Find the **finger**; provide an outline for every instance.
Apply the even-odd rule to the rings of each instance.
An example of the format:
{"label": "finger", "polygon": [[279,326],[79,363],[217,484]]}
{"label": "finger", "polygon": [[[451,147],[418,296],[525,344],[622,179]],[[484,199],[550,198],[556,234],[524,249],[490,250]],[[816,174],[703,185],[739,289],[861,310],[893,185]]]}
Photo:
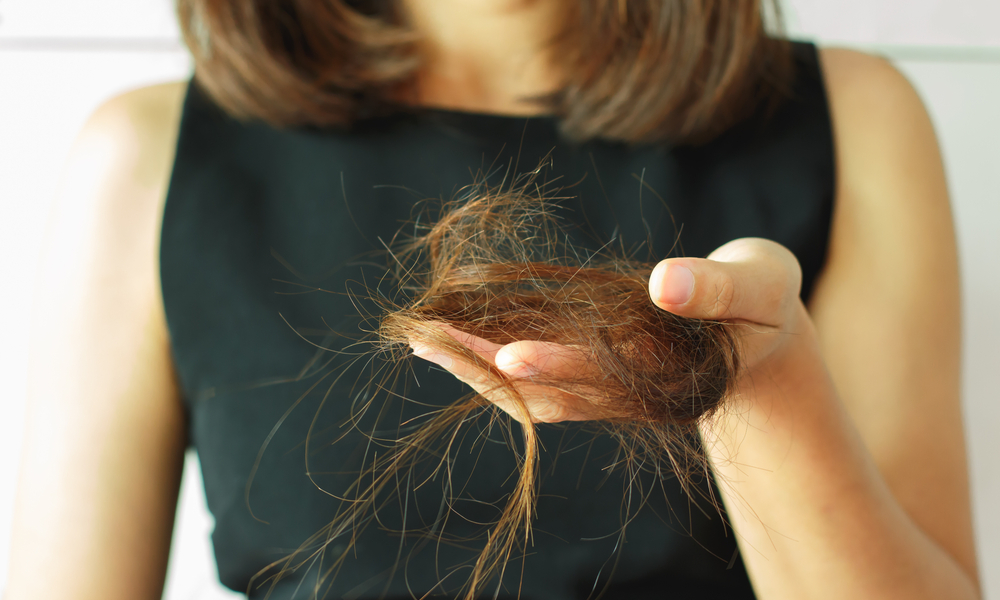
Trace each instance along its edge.
{"label": "finger", "polygon": [[757,238],[743,238],[724,245],[704,259],[692,258],[680,258],[661,261],[654,269],[650,277],[649,288],[651,299],[660,308],[679,315],[710,320],[732,319],[779,327],[788,317],[798,296],[801,284],[801,270],[795,256],[780,244]]}
{"label": "finger", "polygon": [[589,368],[587,352],[579,348],[548,342],[522,341],[501,345],[462,331],[444,323],[436,323],[435,326],[477,354],[486,363],[494,366],[510,377],[528,379],[517,383],[517,392],[522,402],[516,401],[504,387],[482,365],[448,354],[425,339],[410,339],[414,355],[441,366],[519,422],[555,422],[592,419],[594,407],[585,399],[573,393],[530,380],[533,375],[542,375],[548,381],[558,380],[571,381]]}
{"label": "finger", "polygon": [[[410,339],[410,345],[414,355],[438,365],[454,374],[460,379],[477,382],[483,379],[483,368],[464,360],[460,360],[424,339]],[[442,322],[436,326],[460,343],[474,352],[489,364],[495,364],[496,353],[504,346],[489,341],[474,335],[463,332]]]}
{"label": "finger", "polygon": [[[516,401],[505,388],[480,365],[474,364],[460,358],[455,358],[419,341],[410,341],[414,355],[439,365],[519,422],[556,422],[588,419],[587,404],[583,399],[551,387],[527,382],[519,383],[517,388],[522,402]],[[578,365],[569,363],[569,353],[557,351],[556,344],[547,344],[550,348],[528,348],[536,342],[519,342],[508,346],[520,345],[528,356],[523,357],[516,351],[503,354],[506,366],[516,372],[508,374],[514,377],[526,377],[536,373],[565,373],[580,369]],[[480,342],[486,342],[486,346],[500,346],[467,334],[461,338],[478,347],[484,347]],[[522,357],[534,361],[531,365],[538,365],[537,370],[523,362]],[[497,352],[491,348],[482,353]]]}
{"label": "finger", "polygon": [[[518,384],[518,391],[523,404],[514,400],[482,366],[451,355],[421,339],[411,339],[410,344],[415,355],[443,367],[519,422],[554,422],[589,419],[589,404],[581,398],[546,385],[539,385],[526,381]],[[503,346],[443,324],[437,326],[488,362],[512,377],[522,378],[537,374],[553,378],[570,378],[585,368],[585,355],[581,350],[547,342],[517,342]]]}
{"label": "finger", "polygon": [[[590,367],[587,354],[581,349],[547,342],[518,341],[505,346],[496,354],[496,366],[508,376],[524,380],[518,385],[532,421],[549,423],[595,419],[595,405],[575,392],[571,393],[549,383],[556,381],[572,384],[582,376]],[[517,412],[497,402],[499,406],[517,419],[521,420]],[[540,382],[533,377],[540,377],[544,380]]]}
{"label": "finger", "polygon": [[441,324],[440,328],[456,340],[470,349],[488,362],[493,363],[497,352],[502,348],[502,344],[497,344],[475,335],[464,332],[447,324]]}
{"label": "finger", "polygon": [[543,374],[548,378],[572,380],[587,369],[587,354],[580,349],[559,344],[547,342],[519,341],[504,346],[495,354],[495,363],[498,368],[513,377],[528,377],[534,375]]}

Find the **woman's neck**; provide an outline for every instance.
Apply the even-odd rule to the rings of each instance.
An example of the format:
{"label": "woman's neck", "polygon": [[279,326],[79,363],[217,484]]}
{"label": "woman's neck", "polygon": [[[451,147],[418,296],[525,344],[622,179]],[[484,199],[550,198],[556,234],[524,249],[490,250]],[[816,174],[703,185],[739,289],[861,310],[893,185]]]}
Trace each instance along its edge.
{"label": "woman's neck", "polygon": [[544,95],[560,88],[549,50],[553,37],[558,33],[561,3],[553,0],[401,0],[405,16],[421,39],[424,65],[417,76],[412,102],[424,106],[483,112],[531,115],[543,111],[539,106],[523,99]]}

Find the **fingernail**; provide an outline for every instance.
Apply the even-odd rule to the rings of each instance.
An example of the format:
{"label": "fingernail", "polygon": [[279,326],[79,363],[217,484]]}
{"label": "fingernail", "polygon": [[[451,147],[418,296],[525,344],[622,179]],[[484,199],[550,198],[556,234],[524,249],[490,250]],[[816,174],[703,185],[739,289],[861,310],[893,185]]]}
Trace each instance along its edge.
{"label": "fingernail", "polygon": [[660,263],[654,270],[650,277],[651,287],[655,290],[657,301],[663,304],[682,304],[691,299],[695,282],[693,274],[688,268],[678,265],[670,265],[666,263]]}
{"label": "fingernail", "polygon": [[429,346],[417,343],[411,343],[412,353],[422,359],[438,365],[443,368],[448,369],[452,367],[454,363],[453,359],[449,356],[434,350]]}

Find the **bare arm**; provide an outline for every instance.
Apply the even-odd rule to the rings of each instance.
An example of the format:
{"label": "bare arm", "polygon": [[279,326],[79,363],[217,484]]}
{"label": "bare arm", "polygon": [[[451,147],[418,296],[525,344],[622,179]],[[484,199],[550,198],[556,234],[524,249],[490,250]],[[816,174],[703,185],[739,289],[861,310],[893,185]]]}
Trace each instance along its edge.
{"label": "bare arm", "polygon": [[184,450],[183,414],[173,373],[159,287],[158,262],[159,224],[171,166],[183,84],[168,84],[130,92],[108,102],[91,117],[77,139],[64,172],[42,268],[34,318],[27,424],[16,500],[8,600],[35,598],[154,599],[162,593]]}
{"label": "bare arm", "polygon": [[[841,167],[838,181],[839,193],[828,266],[809,308],[819,333],[824,358],[854,423],[897,501],[913,520],[971,576],[976,575],[967,464],[960,398],[960,307],[957,252],[945,178],[933,127],[915,92],[897,71],[882,60],[849,51],[832,49],[824,52],[826,75],[831,92]],[[867,310],[849,309],[859,299]],[[860,345],[856,340],[870,340],[870,346]]]}
{"label": "bare arm", "polygon": [[[739,410],[702,431],[719,445],[713,453],[724,495],[755,588],[762,599],[821,598],[973,599],[979,597],[959,391],[960,327],[957,256],[943,170],[932,126],[916,93],[896,70],[880,59],[845,50],[829,50],[822,53],[837,141],[837,200],[828,262],[807,313],[800,307],[789,319],[790,340],[749,385]],[[761,292],[751,281],[736,279],[734,301],[760,306]]]}
{"label": "bare arm", "polygon": [[[801,272],[794,255],[776,243],[758,239],[735,240],[715,251],[708,259],[680,258],[664,261],[651,273],[650,294],[659,307],[684,316],[739,321],[746,372],[725,411],[700,427],[755,590],[761,600],[829,599],[974,600],[980,596],[974,547],[959,389],[960,324],[957,255],[942,165],[930,119],[910,84],[887,62],[852,51],[830,50],[822,53],[837,147],[837,195],[829,257],[808,311],[799,298]],[[525,341],[492,347],[451,334],[512,377],[531,377],[524,365],[556,375],[582,368],[575,353],[556,353],[547,345]],[[531,418],[541,421],[587,418],[587,401],[526,386],[522,388]],[[475,368],[449,358],[443,366],[476,388]],[[479,391],[487,396],[491,386],[479,383]]]}

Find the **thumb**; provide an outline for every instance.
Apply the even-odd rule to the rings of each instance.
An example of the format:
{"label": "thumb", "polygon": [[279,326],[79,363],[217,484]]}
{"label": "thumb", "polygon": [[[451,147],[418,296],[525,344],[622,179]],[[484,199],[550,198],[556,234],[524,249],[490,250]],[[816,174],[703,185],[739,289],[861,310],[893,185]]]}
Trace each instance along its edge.
{"label": "thumb", "polygon": [[784,322],[799,293],[801,282],[801,270],[795,256],[780,244],[759,238],[742,238],[731,242],[714,251],[707,259],[689,258],[668,259],[660,262],[651,273],[649,284],[650,297],[658,307],[678,315],[709,320],[741,320],[778,327]]}

